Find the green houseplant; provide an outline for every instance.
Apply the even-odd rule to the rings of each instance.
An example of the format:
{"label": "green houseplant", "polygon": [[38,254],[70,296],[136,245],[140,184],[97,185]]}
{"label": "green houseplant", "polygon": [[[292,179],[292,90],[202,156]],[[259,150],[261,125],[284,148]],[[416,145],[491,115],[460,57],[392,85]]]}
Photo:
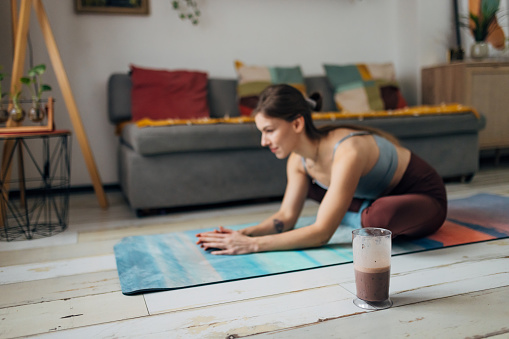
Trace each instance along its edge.
{"label": "green houseplant", "polygon": [[480,10],[477,15],[470,10],[468,18],[463,24],[464,27],[468,28],[476,42],[471,46],[471,56],[474,58],[482,58],[488,56],[488,46],[486,41],[488,37],[492,32],[496,26],[497,20],[497,14],[499,10],[500,0],[480,0]]}
{"label": "green houseplant", "polygon": [[485,42],[488,36],[491,32],[491,28],[492,24],[496,21],[496,15],[499,10],[500,0],[481,0],[481,6],[479,15],[476,15],[470,11],[469,16],[469,27],[471,31],[476,42]]}
{"label": "green houseplant", "polygon": [[42,75],[46,72],[46,67],[43,63],[30,69],[28,73],[28,77],[23,77],[19,80],[27,86],[31,94],[32,102],[32,106],[29,111],[29,119],[35,122],[39,122],[43,120],[45,115],[45,110],[41,103],[41,97],[43,92],[52,90],[51,86],[46,84],[42,84]]}

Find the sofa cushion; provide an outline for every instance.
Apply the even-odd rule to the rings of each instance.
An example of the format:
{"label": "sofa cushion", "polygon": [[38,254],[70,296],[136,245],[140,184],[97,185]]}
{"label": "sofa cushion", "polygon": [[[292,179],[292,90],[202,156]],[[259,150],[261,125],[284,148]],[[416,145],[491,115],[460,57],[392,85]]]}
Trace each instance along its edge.
{"label": "sofa cushion", "polygon": [[[260,148],[260,134],[253,122],[245,123],[224,123],[189,125],[176,125],[152,127],[139,127],[135,124],[127,124],[122,131],[122,143],[139,153],[145,156],[184,152],[211,151],[219,151]],[[477,133],[485,124],[484,115],[479,117],[469,112],[464,113],[414,116],[391,116],[380,118],[321,120],[316,120],[315,125],[320,126],[327,124],[338,125],[365,125],[381,129],[401,139],[410,139],[426,138],[443,135],[453,135]]]}
{"label": "sofa cushion", "polygon": [[175,153],[201,151],[213,151],[261,148],[260,141],[261,134],[253,123],[240,124],[221,124],[161,126],[159,127],[137,127],[136,124],[128,124],[122,130],[122,143],[128,146],[138,153],[145,156]]}
{"label": "sofa cushion", "polygon": [[207,73],[195,71],[176,70],[174,71],[165,70],[147,69],[134,66],[131,65],[132,93],[131,97],[132,107],[132,118],[135,122],[143,118],[160,119],[182,118],[184,119],[210,117],[207,98],[207,89],[208,77]]}
{"label": "sofa cushion", "polygon": [[132,82],[130,76],[126,73],[115,73],[110,76],[108,80],[108,115],[110,122],[117,124],[122,122],[131,120],[132,116],[131,111],[131,100]]}
{"label": "sofa cushion", "polygon": [[239,108],[236,99],[236,95],[237,81],[234,79],[229,79],[209,78],[208,87],[208,99],[211,118],[236,117],[240,116]]}
{"label": "sofa cushion", "polygon": [[334,101],[334,96],[333,89],[331,85],[326,76],[318,75],[316,76],[310,76],[305,78],[306,87],[309,95],[315,92],[321,93],[322,101],[322,105],[321,112],[329,112],[338,111]]}
{"label": "sofa cushion", "polygon": [[339,65],[324,65],[325,72],[335,92],[334,98],[337,108],[342,111],[355,112],[361,112],[402,108],[406,106],[406,102],[400,92],[398,85],[395,80],[395,74],[393,65],[389,63],[387,64],[361,64]]}
{"label": "sofa cushion", "polygon": [[371,119],[367,118],[362,120],[356,119],[343,119],[332,121],[321,120],[314,122],[318,126],[322,126],[327,124],[338,125],[350,125],[369,126],[383,130],[393,135],[399,139],[414,139],[436,137],[434,136],[469,134],[476,133],[484,127],[486,123],[485,117],[481,114],[479,118],[474,114],[465,111],[465,113],[415,116],[376,118]]}
{"label": "sofa cushion", "polygon": [[239,61],[235,61],[235,68],[238,75],[237,95],[238,95],[240,114],[244,116],[250,116],[257,104],[260,93],[267,87],[274,84],[287,84],[293,86],[306,95],[306,87],[303,75],[300,66],[288,67],[248,66]]}
{"label": "sofa cushion", "polygon": [[[236,117],[240,115],[237,99],[237,80],[232,78],[208,78],[208,91],[207,91],[210,114],[210,118]],[[113,123],[120,123],[124,121],[132,120],[131,105],[132,79],[127,73],[117,73],[111,75],[108,80],[108,110],[109,120]],[[322,111],[327,112],[337,111],[333,96],[333,90],[326,76],[322,75],[305,77],[305,83],[308,93],[319,92],[322,96]]]}
{"label": "sofa cushion", "polygon": [[[235,117],[240,115],[236,98],[237,79],[209,78],[207,94],[210,113],[210,118],[222,118],[226,116]],[[110,76],[108,80],[108,112],[109,120],[113,123],[120,123],[132,119],[131,108],[131,103],[132,81],[130,76],[126,73],[115,73]],[[328,81],[325,77],[320,81]]]}

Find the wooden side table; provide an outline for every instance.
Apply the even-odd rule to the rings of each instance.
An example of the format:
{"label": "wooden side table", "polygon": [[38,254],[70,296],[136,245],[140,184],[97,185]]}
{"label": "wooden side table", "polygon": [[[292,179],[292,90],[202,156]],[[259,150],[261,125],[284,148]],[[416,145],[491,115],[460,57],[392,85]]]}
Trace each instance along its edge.
{"label": "wooden side table", "polygon": [[58,130],[49,132],[21,133],[0,133],[0,141],[3,145],[2,164],[0,175],[0,240],[9,241],[40,238],[53,235],[63,231],[67,228],[69,207],[71,132],[66,130]]}
{"label": "wooden side table", "polygon": [[486,128],[479,133],[479,145],[481,150],[495,150],[497,159],[500,155],[500,150],[509,148],[509,97],[508,93],[509,83],[509,61],[489,61],[473,62],[458,62],[424,68],[422,72],[422,103],[435,105],[443,103],[457,102],[466,105],[472,106],[486,117]]}

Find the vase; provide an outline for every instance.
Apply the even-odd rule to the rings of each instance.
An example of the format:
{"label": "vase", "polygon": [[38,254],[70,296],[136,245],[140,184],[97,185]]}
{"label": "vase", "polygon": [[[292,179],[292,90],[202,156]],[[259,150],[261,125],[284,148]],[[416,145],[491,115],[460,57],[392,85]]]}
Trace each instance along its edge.
{"label": "vase", "polygon": [[39,101],[33,101],[32,106],[29,111],[29,115],[28,113],[29,119],[33,122],[40,122],[44,119],[45,115],[45,110]]}
{"label": "vase", "polygon": [[20,122],[24,120],[25,116],[25,111],[20,107],[15,107],[18,105],[13,105],[9,113],[10,117],[11,120],[15,122]]}
{"label": "vase", "polygon": [[471,46],[470,51],[470,55],[472,59],[482,59],[488,57],[489,50],[488,45],[486,42],[476,42],[472,45]]}

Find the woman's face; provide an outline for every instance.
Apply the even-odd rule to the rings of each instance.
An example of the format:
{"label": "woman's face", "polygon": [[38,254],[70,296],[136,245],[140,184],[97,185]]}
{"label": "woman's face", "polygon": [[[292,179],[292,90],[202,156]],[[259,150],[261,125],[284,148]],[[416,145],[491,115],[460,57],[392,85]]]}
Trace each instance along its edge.
{"label": "woman's face", "polygon": [[275,155],[279,159],[284,159],[294,150],[297,139],[297,134],[294,129],[293,124],[282,119],[269,117],[262,112],[255,115],[255,121],[257,129],[261,131],[261,145],[264,147],[268,147]]}

